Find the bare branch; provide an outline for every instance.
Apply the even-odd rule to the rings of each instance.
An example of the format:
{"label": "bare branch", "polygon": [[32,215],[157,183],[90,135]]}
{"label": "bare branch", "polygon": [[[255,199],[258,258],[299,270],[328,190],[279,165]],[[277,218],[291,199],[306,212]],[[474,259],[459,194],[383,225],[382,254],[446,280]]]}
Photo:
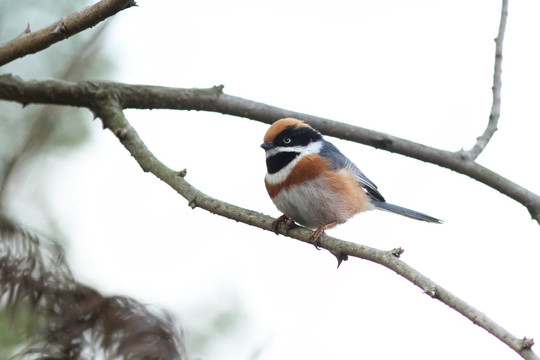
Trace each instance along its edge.
{"label": "bare branch", "polygon": [[[120,103],[115,100],[102,100],[94,109],[103,122],[104,126],[112,131],[145,172],[150,172],[170,186],[186,199],[190,206],[202,208],[212,213],[269,231],[273,231],[272,226],[273,218],[254,211],[242,208],[213,198],[201,192],[185,180],[186,171],[175,172],[159,161],[146,146],[124,116]],[[396,256],[401,252],[396,250],[384,251],[324,235],[318,244],[338,258],[338,263],[350,256],[368,260],[392,270],[423,290],[427,294],[452,308],[502,341],[525,359],[540,359],[529,347],[524,345],[524,340],[516,337],[482,313],[440,286],[402,261]],[[312,231],[301,227],[295,227],[284,232],[280,229],[282,234],[307,243],[313,243],[310,239]]]}
{"label": "bare branch", "polygon": [[134,0],[102,0],[97,3],[80,11],[71,14],[42,29],[32,32],[28,25],[24,32],[12,40],[0,45],[0,66],[8,63],[16,59],[45,49],[53,44],[68,38],[73,35],[91,27],[125,9],[135,5]]}
{"label": "bare branch", "polygon": [[[533,218],[540,222],[540,197],[494,172],[478,164],[474,161],[489,142],[497,128],[500,111],[501,94],[502,50],[508,5],[507,0],[503,0],[499,33],[496,42],[496,54],[491,115],[485,131],[469,151],[450,152],[430,147],[386,134],[322,118],[283,109],[224,94],[221,86],[210,89],[180,89],[98,82],[26,81],[10,76],[0,76],[0,97],[23,104],[40,103],[86,107],[102,119],[104,126],[110,129],[136,160],[145,172],[150,172],[176,190],[193,207],[200,207],[212,213],[272,232],[272,218],[257,212],[220,201],[201,192],[185,180],[186,171],[175,172],[164,165],[150,152],[122,113],[125,108],[151,108],[211,111],[238,116],[269,123],[286,116],[292,116],[309,122],[323,133],[404,155],[441,166],[469,176],[505,194],[527,207]],[[139,354],[143,357],[179,359],[178,345],[174,340],[174,331],[161,319],[155,319],[139,304],[123,297],[105,298],[94,290],[73,282],[70,274],[61,279],[60,284],[67,284],[60,297],[57,287],[50,296],[56,306],[49,309],[63,312],[54,314],[63,318],[63,323],[53,323],[47,343],[59,344],[63,353],[70,357],[81,352],[81,343],[73,340],[98,323],[103,328],[102,341],[108,348],[114,347],[111,338],[119,331],[124,333],[123,341],[115,345],[114,355]],[[526,338],[517,338],[484,314],[446,290],[399,259],[402,249],[383,251],[323,235],[317,244],[335,256],[339,263],[351,256],[368,260],[386,267],[408,280],[433,298],[447,305],[490,333],[526,359],[540,359],[531,349],[534,340]],[[28,54],[37,52],[77,33],[134,4],[132,0],[103,0],[98,3],[35,32],[26,32],[11,41],[0,46],[0,66]],[[39,294],[36,301],[41,301],[51,283],[28,278],[17,282],[16,286],[9,282],[3,283],[16,269],[9,267],[9,261],[1,261],[0,290],[8,292],[8,301],[17,302],[28,285],[36,286]],[[311,231],[297,226],[282,234],[310,244]],[[154,345],[164,339],[169,346],[148,347],[144,340]]]}
{"label": "bare branch", "polygon": [[508,0],[503,0],[498,34],[495,40],[496,45],[495,54],[495,60],[492,91],[493,93],[493,100],[490,114],[488,124],[483,134],[477,138],[476,144],[469,150],[463,153],[472,159],[476,159],[487,145],[496,131],[500,115],[501,103],[501,91],[502,83],[501,79],[502,73],[503,45],[507,19],[508,13]]}
{"label": "bare branch", "polygon": [[[49,140],[56,130],[59,123],[57,120],[60,116],[62,109],[43,107],[32,122],[32,124],[27,130],[23,141],[21,147],[6,160],[4,170],[0,176],[0,210],[4,206],[7,198],[7,190],[10,183],[14,183],[17,179],[14,175],[27,168],[31,161]],[[103,34],[106,28],[107,22],[96,31],[92,35],[81,47],[83,50],[81,55],[72,57],[66,67],[60,78],[63,80],[75,79],[76,80],[84,78],[84,76],[90,69],[89,65],[99,53],[98,49],[103,38]]]}
{"label": "bare branch", "polygon": [[151,109],[203,110],[247,118],[270,124],[282,117],[295,117],[306,121],[325,134],[396,153],[447,168],[470,177],[508,196],[526,207],[534,220],[540,223],[540,196],[472,160],[461,151],[452,152],[431,147],[394,136],[372,130],[319,117],[284,109],[222,93],[222,86],[205,89],[187,89],[125,84],[109,82],[80,82],[76,83],[52,80],[42,81],[26,81],[11,75],[1,75],[0,80],[0,99],[15,101],[22,104],[41,103],[85,107],[93,110],[96,103],[103,99],[116,99],[122,108]]}

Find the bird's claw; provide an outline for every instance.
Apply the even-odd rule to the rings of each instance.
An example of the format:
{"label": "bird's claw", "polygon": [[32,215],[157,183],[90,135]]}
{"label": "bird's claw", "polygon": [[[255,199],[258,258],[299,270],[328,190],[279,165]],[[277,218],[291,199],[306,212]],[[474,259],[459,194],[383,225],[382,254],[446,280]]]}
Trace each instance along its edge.
{"label": "bird's claw", "polygon": [[313,244],[317,250],[320,250],[320,239],[323,233],[324,233],[324,229],[318,228],[310,237],[309,239]]}
{"label": "bird's claw", "polygon": [[281,215],[281,216],[274,220],[272,224],[272,229],[276,235],[279,234],[279,228],[282,223],[286,226],[285,232],[286,231],[294,224],[294,221],[286,216],[287,215]]}

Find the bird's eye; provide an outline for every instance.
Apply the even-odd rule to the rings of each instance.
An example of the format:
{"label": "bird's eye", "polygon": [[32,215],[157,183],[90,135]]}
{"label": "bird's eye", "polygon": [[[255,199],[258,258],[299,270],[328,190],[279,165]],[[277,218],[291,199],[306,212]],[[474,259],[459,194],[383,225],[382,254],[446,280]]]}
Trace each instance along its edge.
{"label": "bird's eye", "polygon": [[283,138],[283,143],[287,144],[291,143],[291,138],[287,137],[285,138]]}

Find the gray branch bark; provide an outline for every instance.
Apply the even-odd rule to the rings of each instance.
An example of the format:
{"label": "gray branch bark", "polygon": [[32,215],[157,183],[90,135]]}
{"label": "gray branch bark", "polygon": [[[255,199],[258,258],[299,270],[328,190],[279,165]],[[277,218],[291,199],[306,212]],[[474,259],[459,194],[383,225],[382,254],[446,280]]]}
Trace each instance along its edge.
{"label": "gray branch bark", "polygon": [[[477,180],[497,190],[524,205],[536,221],[540,223],[540,196],[480,165],[475,160],[485,147],[495,132],[500,112],[500,102],[502,45],[507,13],[507,0],[503,0],[499,33],[497,38],[492,110],[489,123],[484,133],[470,151],[448,151],[427,146],[387,134],[310,115],[283,109],[225,94],[220,86],[209,89],[184,89],[102,82],[28,81],[9,75],[0,76],[0,99],[18,102],[22,104],[38,103],[85,107],[102,119],[104,126],[112,131],[145,171],[150,172],[176,190],[193,207],[200,207],[212,213],[267,230],[272,231],[273,218],[251,210],[242,208],[213,198],[201,192],[185,180],[186,171],[177,172],[165,166],[153,155],[124,116],[123,109],[148,109],[204,110],[248,118],[270,124],[280,118],[289,116],[305,120],[325,134],[356,142],[407,156],[453,170]],[[447,305],[490,333],[514,350],[525,359],[540,359],[531,349],[534,343],[532,339],[517,338],[484,314],[446,290],[399,259],[402,249],[384,251],[323,235],[318,245],[333,254],[338,260],[338,264],[350,256],[368,260],[387,267],[423,290],[427,294]],[[68,16],[45,28],[35,32],[26,31],[10,42],[0,45],[0,66],[13,60],[41,50],[76,33],[93,26],[104,19],[135,3],[131,0],[103,0],[93,6]],[[282,234],[310,244],[311,230],[297,227],[289,230],[279,229]]]}
{"label": "gray branch bark", "polygon": [[96,103],[105,98],[115,98],[122,108],[149,109],[203,110],[247,118],[269,124],[283,117],[294,117],[308,122],[324,134],[348,140],[406,156],[447,168],[470,177],[498,191],[525,206],[534,220],[540,223],[540,196],[495,172],[481,165],[461,150],[454,152],[431,147],[384,133],[324,118],[284,109],[230,95],[223,93],[223,85],[205,89],[187,89],[127,84],[108,82],[69,82],[52,80],[40,81],[26,81],[11,75],[2,75],[0,79],[0,99],[15,101],[22,104],[37,103],[83,107],[93,110]]}
{"label": "gray branch bark", "polygon": [[68,38],[75,34],[94,26],[106,19],[125,9],[135,5],[134,0],[103,0],[82,10],[71,14],[57,21],[42,29],[32,32],[28,26],[24,32],[10,41],[0,45],[0,66],[27,55],[41,51],[58,42]]}
{"label": "gray branch bark", "polygon": [[[102,119],[104,126],[113,132],[122,144],[131,154],[145,172],[150,172],[170,186],[188,201],[190,207],[199,207],[212,213],[269,231],[273,231],[272,223],[274,219],[266,215],[230,204],[211,197],[198,190],[185,179],[186,171],[174,171],[159,161],[146,146],[124,116],[122,106],[116,99],[103,99],[95,104],[93,108],[98,117]],[[333,254],[338,260],[338,265],[350,256],[371,261],[381,265],[395,272],[423,290],[426,294],[450,307],[490,333],[515,351],[525,359],[540,359],[531,349],[534,343],[532,339],[525,338],[521,339],[516,337],[484,314],[437,284],[398,258],[404,250],[400,249],[385,251],[334,238],[324,234],[317,245]],[[288,230],[279,229],[280,233],[289,237],[308,243],[313,243],[310,237],[313,231],[299,226]]]}
{"label": "gray branch bark", "polygon": [[487,145],[497,130],[498,121],[500,117],[501,107],[502,69],[503,48],[504,38],[506,27],[508,12],[508,0],[503,0],[502,4],[501,15],[498,34],[495,40],[496,45],[495,54],[495,60],[492,91],[493,95],[492,105],[490,114],[488,124],[483,134],[477,138],[477,141],[473,147],[465,153],[472,159],[476,159]]}

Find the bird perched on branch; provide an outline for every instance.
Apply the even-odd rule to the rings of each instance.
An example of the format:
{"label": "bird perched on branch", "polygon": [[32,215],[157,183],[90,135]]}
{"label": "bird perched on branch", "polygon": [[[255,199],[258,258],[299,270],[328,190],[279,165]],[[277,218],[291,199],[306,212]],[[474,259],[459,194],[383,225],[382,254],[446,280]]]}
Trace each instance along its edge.
{"label": "bird perched on branch", "polygon": [[276,207],[284,214],[273,222],[273,228],[276,233],[281,222],[293,220],[304,226],[315,230],[309,239],[317,243],[324,230],[345,222],[358,213],[373,209],[381,209],[415,219],[432,223],[441,223],[441,220],[413,210],[387,203],[378,190],[376,185],[365,176],[354,163],[341,153],[334,145],[323,138],[321,133],[302,121],[291,118],[284,118],[273,123],[264,136],[264,142],[261,146],[266,152],[267,173],[265,177],[265,183],[268,193]]}

